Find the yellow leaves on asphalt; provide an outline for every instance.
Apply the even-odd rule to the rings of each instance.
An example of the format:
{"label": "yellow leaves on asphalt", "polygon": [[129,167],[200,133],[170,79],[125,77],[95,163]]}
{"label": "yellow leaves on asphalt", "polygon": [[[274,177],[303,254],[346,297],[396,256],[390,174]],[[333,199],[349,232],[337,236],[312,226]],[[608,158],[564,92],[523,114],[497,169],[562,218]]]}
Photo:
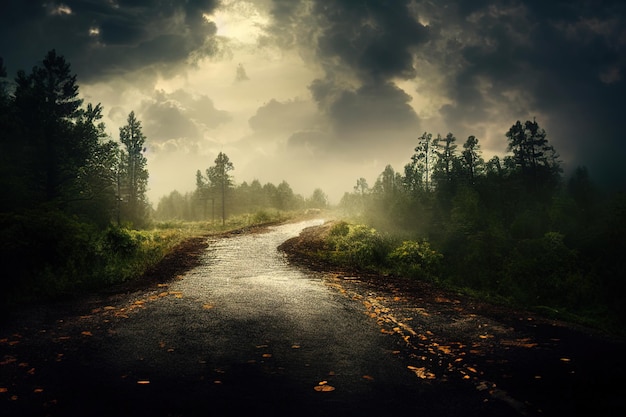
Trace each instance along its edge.
{"label": "yellow leaves on asphalt", "polygon": [[415,375],[422,379],[426,379],[431,380],[436,378],[435,374],[429,371],[424,367],[420,367],[410,366],[411,365],[407,366],[408,369],[415,373]]}
{"label": "yellow leaves on asphalt", "polygon": [[294,344],[290,347],[293,349],[299,349],[302,347],[298,344]]}
{"label": "yellow leaves on asphalt", "polygon": [[214,308],[214,306],[210,304],[206,303],[204,304],[203,304],[202,308],[206,310],[210,310],[210,309]]}
{"label": "yellow leaves on asphalt", "polygon": [[436,343],[431,344],[438,349],[440,351],[445,354],[449,355],[453,352],[451,352],[451,347],[449,346],[440,345]]}
{"label": "yellow leaves on asphalt", "polygon": [[269,353],[266,353],[262,354],[262,357],[265,358],[271,358],[272,356],[273,355]]}
{"label": "yellow leaves on asphalt", "polygon": [[317,386],[314,387],[314,390],[318,392],[331,392],[335,390],[335,387],[328,385],[328,381],[324,380],[325,381],[320,381]]}

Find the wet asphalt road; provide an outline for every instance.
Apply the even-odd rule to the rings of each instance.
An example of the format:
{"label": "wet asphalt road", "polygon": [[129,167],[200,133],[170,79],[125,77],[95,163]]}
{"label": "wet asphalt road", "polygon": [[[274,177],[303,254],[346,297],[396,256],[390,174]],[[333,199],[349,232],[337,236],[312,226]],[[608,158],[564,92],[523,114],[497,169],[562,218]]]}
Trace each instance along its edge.
{"label": "wet asphalt road", "polygon": [[213,240],[203,257],[202,264],[169,283],[164,283],[152,290],[118,296],[108,300],[94,300],[84,311],[36,310],[15,319],[0,335],[0,416],[350,416],[446,416],[450,415],[479,416],[523,415],[527,411],[505,398],[500,400],[464,379],[441,381],[432,380],[409,365],[400,339],[382,331],[380,325],[364,311],[363,302],[329,287],[326,276],[290,265],[276,246],[319,220],[273,227],[266,233],[245,234]]}

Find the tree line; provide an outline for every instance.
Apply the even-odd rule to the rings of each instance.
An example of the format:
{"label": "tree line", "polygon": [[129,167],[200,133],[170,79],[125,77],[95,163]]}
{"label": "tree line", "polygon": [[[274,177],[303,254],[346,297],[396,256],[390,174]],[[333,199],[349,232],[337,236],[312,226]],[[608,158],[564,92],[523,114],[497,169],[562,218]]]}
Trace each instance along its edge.
{"label": "tree line", "polygon": [[33,299],[72,292],[78,288],[96,287],[126,280],[141,272],[148,262],[149,255],[158,255],[158,247],[145,245],[145,238],[135,230],[148,224],[150,212],[146,194],[148,176],[145,143],[146,139],[140,122],[132,111],[128,116],[127,124],[120,128],[118,141],[109,137],[101,120],[103,108],[100,104],[84,103],[80,97],[77,77],[64,57],[52,50],[29,72],[20,69],[12,82],[8,80],[5,64],[0,58],[0,190],[0,260],[3,268],[0,307],[18,300]]}
{"label": "tree line", "polygon": [[[100,104],[84,103],[80,97],[77,78],[64,58],[51,49],[39,65],[34,67],[30,73],[19,70],[12,86],[5,78],[0,88],[0,186],[3,190],[0,199],[0,213],[20,213],[42,210],[46,212],[55,211],[104,227],[112,221],[129,223],[139,227],[146,223],[148,211],[146,189],[148,177],[144,144],[146,139],[142,132],[141,123],[132,111],[128,116],[127,124],[120,129],[118,142],[109,138],[101,121],[103,108]],[[0,76],[6,78],[6,69],[0,61]]]}
{"label": "tree line", "polygon": [[189,221],[209,220],[213,222],[220,220],[223,225],[227,216],[235,216],[245,214],[254,214],[261,220],[269,215],[268,211],[293,211],[312,208],[320,209],[328,207],[328,198],[321,188],[316,188],[308,199],[294,192],[288,182],[284,180],[277,185],[269,182],[262,185],[258,179],[254,179],[249,184],[246,180],[240,184],[236,184],[230,172],[234,170],[234,165],[225,153],[220,152],[216,158],[213,165],[203,171],[199,170],[196,173],[195,191],[184,194],[174,190],[168,195],[161,198],[154,213],[155,219],[162,220],[170,220],[174,219]]}
{"label": "tree line", "polygon": [[541,306],[580,315],[610,317],[624,324],[626,316],[623,299],[626,288],[624,252],[626,248],[626,195],[622,192],[607,192],[594,183],[586,167],[579,167],[569,176],[564,176],[561,162],[544,129],[534,120],[514,123],[506,134],[507,155],[484,160],[478,138],[470,135],[460,147],[452,132],[444,137],[427,132],[419,137],[414,151],[402,172],[396,172],[389,164],[370,187],[365,178],[359,178],[352,192],[345,193],[339,206],[352,216],[384,233],[409,240],[426,242],[442,256],[437,277],[442,283],[472,289],[526,305]]}

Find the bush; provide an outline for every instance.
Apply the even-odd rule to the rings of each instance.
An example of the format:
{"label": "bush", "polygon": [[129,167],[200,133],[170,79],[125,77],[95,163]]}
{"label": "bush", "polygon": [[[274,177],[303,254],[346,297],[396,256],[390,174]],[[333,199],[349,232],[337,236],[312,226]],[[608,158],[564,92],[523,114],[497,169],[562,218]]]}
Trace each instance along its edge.
{"label": "bush", "polygon": [[393,266],[395,271],[403,275],[407,275],[411,277],[435,280],[439,271],[440,263],[443,255],[433,250],[427,241],[420,242],[409,240],[403,242],[389,253],[388,259]]}
{"label": "bush", "polygon": [[331,256],[333,261],[346,266],[368,269],[377,268],[384,265],[390,248],[389,242],[374,229],[363,225],[350,225],[345,222],[339,222],[331,228],[327,241],[328,246],[332,252]]}

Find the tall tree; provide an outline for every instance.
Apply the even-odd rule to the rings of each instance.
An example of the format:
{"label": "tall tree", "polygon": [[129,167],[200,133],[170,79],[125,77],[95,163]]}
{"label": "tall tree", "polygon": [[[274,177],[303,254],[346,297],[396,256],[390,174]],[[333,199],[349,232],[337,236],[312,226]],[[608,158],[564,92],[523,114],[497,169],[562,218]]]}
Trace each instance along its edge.
{"label": "tall tree", "polygon": [[509,142],[507,150],[513,152],[513,160],[516,166],[521,172],[527,183],[533,188],[537,188],[539,184],[559,175],[561,171],[558,155],[555,150],[548,142],[546,133],[544,129],[540,128],[537,122],[534,120],[522,123],[518,121],[510,128],[506,135]]}
{"label": "tall tree", "polygon": [[452,133],[448,133],[445,138],[437,141],[436,146],[435,153],[437,157],[437,162],[435,167],[435,171],[438,175],[438,180],[442,180],[447,183],[451,183],[455,157],[456,159],[456,138]]}
{"label": "tall tree", "polygon": [[464,149],[462,153],[462,164],[464,168],[467,178],[470,184],[474,184],[477,171],[479,167],[482,162],[480,155],[480,147],[478,139],[473,135],[468,137],[466,141],[463,145]]}
{"label": "tall tree", "polygon": [[227,190],[233,185],[232,176],[228,173],[234,169],[234,165],[229,159],[227,155],[222,152],[220,152],[215,160],[215,165],[207,169],[207,175],[210,186],[219,190],[221,194],[222,218],[222,225],[225,225],[226,211],[225,209],[226,195]]}
{"label": "tall tree", "polygon": [[354,192],[359,194],[363,196],[369,191],[369,187],[366,179],[362,177],[360,177],[357,181],[355,186],[354,187]]}
{"label": "tall tree", "polygon": [[78,98],[78,86],[76,82],[76,75],[72,74],[70,66],[63,57],[56,54],[55,50],[51,50],[42,61],[42,65],[34,67],[28,76],[22,69],[17,74],[14,101],[17,115],[24,130],[22,140],[23,158],[32,162],[32,166],[28,167],[29,174],[42,179],[34,181],[41,185],[39,199],[46,201],[59,201],[63,199],[64,187],[75,179],[75,170],[85,163],[84,139],[71,134],[74,124],[80,114],[79,109],[84,100]]}
{"label": "tall tree", "polygon": [[[431,174],[436,162],[436,156],[437,142],[441,139],[439,135],[436,139],[432,139],[432,134],[425,132],[418,140],[418,145],[415,149],[415,153],[411,158],[412,162],[409,167],[415,179],[413,182],[418,182],[422,180],[426,190],[431,190]],[[405,174],[407,170],[405,169]]]}
{"label": "tall tree", "polygon": [[120,128],[120,141],[124,147],[121,157],[121,198],[127,202],[128,215],[128,219],[135,223],[140,224],[145,220],[147,203],[146,197],[147,183],[149,175],[147,168],[147,160],[144,154],[146,150],[144,146],[146,138],[143,133],[141,123],[136,117],[132,110],[127,119],[127,124]]}
{"label": "tall tree", "polygon": [[321,188],[316,188],[313,193],[308,202],[309,207],[314,208],[320,208],[320,209],[328,207],[328,198]]}

